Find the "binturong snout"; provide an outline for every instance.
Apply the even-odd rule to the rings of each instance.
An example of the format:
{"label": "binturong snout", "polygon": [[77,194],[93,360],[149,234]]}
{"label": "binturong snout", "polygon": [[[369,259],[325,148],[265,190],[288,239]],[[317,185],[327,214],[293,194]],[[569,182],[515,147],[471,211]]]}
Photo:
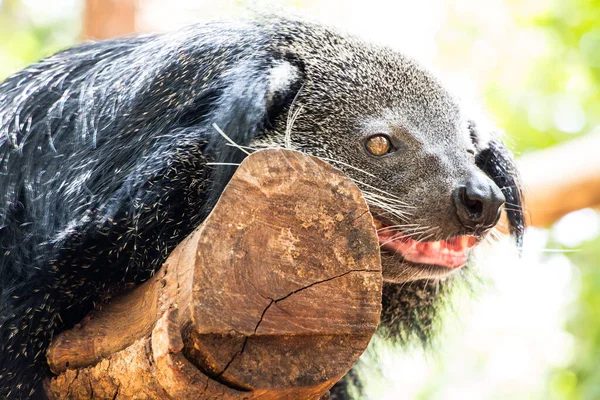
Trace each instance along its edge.
{"label": "binturong snout", "polygon": [[456,207],[456,213],[461,224],[466,228],[472,230],[480,230],[492,227],[496,224],[501,214],[501,207],[505,202],[505,198],[502,192],[495,183],[482,173],[478,171],[474,171],[453,191],[453,200]]}

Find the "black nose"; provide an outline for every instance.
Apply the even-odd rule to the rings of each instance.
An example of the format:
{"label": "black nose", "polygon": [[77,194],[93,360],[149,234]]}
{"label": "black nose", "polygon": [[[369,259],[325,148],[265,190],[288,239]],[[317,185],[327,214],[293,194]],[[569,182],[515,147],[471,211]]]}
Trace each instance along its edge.
{"label": "black nose", "polygon": [[455,189],[453,196],[457,214],[460,221],[465,227],[472,229],[485,229],[494,226],[497,222],[501,213],[501,208],[505,201],[505,198],[501,191],[493,182],[480,172],[476,172],[469,177],[464,184]]}

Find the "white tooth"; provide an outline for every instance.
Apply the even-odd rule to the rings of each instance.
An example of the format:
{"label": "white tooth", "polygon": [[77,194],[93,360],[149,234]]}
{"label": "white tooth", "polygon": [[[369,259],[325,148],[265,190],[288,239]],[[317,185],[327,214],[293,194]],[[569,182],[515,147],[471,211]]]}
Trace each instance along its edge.
{"label": "white tooth", "polygon": [[437,241],[429,244],[430,248],[435,251],[439,251],[441,246],[440,242],[437,242]]}
{"label": "white tooth", "polygon": [[463,236],[461,239],[461,246],[462,248],[466,248],[468,247],[469,237],[467,236]]}

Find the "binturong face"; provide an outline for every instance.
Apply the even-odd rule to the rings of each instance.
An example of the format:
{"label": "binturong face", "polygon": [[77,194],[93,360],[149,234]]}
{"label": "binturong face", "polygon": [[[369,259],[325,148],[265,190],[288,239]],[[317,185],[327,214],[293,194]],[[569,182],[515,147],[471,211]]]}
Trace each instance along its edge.
{"label": "binturong face", "polygon": [[319,46],[302,45],[294,56],[293,67],[280,65],[274,69],[278,81],[300,80],[299,89],[290,105],[273,123],[273,130],[254,146],[271,146],[275,143],[320,157],[346,173],[361,189],[373,215],[380,242],[385,281],[398,283],[424,279],[441,278],[459,269],[466,264],[472,251],[497,223],[504,205],[510,204],[507,215],[513,232],[520,243],[523,227],[520,188],[511,156],[491,129],[483,128],[444,87],[441,82],[415,62],[388,49],[368,45],[351,38],[337,38],[338,53],[333,46],[306,55],[301,49]]}
{"label": "binturong face", "polygon": [[457,112],[453,120],[435,124],[430,120],[419,125],[411,123],[399,108],[385,110],[379,115],[368,119],[355,130],[354,172],[346,171],[361,188],[371,210],[378,233],[382,256],[384,278],[389,281],[400,282],[422,279],[443,277],[466,264],[470,252],[497,223],[506,200],[499,186],[477,166],[477,150],[471,138],[468,124]]}

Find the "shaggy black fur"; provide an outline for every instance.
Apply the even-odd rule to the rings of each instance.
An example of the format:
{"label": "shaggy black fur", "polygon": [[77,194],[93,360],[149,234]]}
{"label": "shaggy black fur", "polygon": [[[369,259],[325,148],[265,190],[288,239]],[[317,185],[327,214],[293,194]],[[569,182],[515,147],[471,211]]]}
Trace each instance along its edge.
{"label": "shaggy black fur", "polygon": [[[215,35],[206,35],[210,40],[196,37],[193,44],[166,42],[156,35],[82,45],[53,56],[10,77],[0,87],[0,244],[2,251],[0,262],[0,397],[23,398],[30,396],[41,377],[47,374],[44,354],[48,343],[56,332],[73,325],[89,311],[107,286],[113,282],[138,282],[147,278],[159,267],[171,250],[201,222],[210,210],[233,170],[225,168],[211,169],[205,165],[207,161],[239,161],[243,153],[228,146],[210,125],[215,122],[239,144],[246,145],[268,120],[266,66],[283,54],[249,58],[250,54],[259,51],[265,38],[255,37],[246,48],[227,36],[216,42]],[[231,59],[248,59],[224,77],[214,65],[226,47]],[[278,103],[292,100],[279,95]],[[283,104],[272,104],[273,110]]]}
{"label": "shaggy black fur", "polygon": [[[259,24],[195,26],[170,35],[150,35],[81,45],[55,55],[21,71],[0,84],[0,398],[28,398],[40,393],[39,384],[48,373],[44,355],[52,336],[78,322],[111,286],[145,280],[162,264],[171,250],[205,219],[233,172],[235,167],[207,166],[207,162],[239,162],[245,154],[227,144],[211,125],[215,123],[241,146],[249,145],[260,134],[271,129],[279,115],[287,112],[302,84],[305,63],[287,50],[296,37],[310,37],[312,26],[294,22],[279,22],[267,29]],[[434,294],[425,286],[416,303],[401,295],[399,285],[385,284],[383,321],[390,335],[403,335],[403,328],[416,328],[419,336],[426,336],[427,321],[416,324],[416,314],[432,315]],[[521,204],[509,159],[503,159],[503,148],[490,148],[478,158],[483,170],[490,174],[517,209]],[[270,71],[285,61],[297,71],[275,86]],[[520,212],[508,214],[519,236],[523,227]],[[323,30],[320,34],[333,49],[339,40]],[[329,140],[318,136],[312,140],[317,143]],[[310,46],[304,57],[309,61]]]}

